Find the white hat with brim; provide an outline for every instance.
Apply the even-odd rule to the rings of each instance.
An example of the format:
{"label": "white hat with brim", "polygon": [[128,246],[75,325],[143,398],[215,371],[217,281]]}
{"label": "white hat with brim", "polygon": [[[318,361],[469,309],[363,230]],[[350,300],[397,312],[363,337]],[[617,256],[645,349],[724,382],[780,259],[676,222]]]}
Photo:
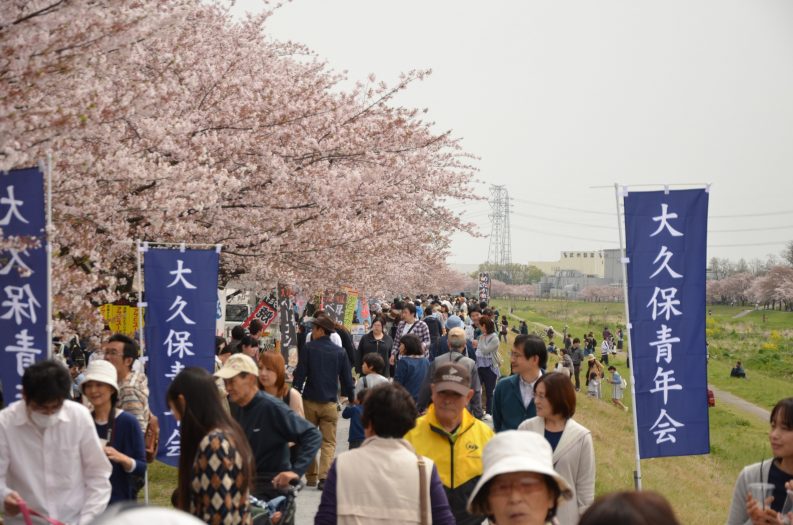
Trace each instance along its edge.
{"label": "white hat with brim", "polygon": [[476,515],[482,511],[473,509],[473,504],[480,490],[490,481],[499,475],[520,472],[536,473],[549,476],[555,480],[560,490],[560,498],[567,499],[572,499],[572,491],[567,481],[553,469],[553,452],[550,445],[543,435],[531,431],[515,430],[499,432],[485,445],[482,458],[483,462],[483,473],[476,485],[467,503],[467,511]]}
{"label": "white hat with brim", "polygon": [[85,384],[90,381],[94,381],[110,385],[118,394],[119,390],[117,380],[117,371],[114,365],[108,361],[97,359],[93,359],[84,372],[85,377],[80,386],[81,391],[84,391]]}
{"label": "white hat with brim", "polygon": [[230,379],[242,373],[258,375],[259,371],[256,362],[249,356],[242,353],[238,353],[229,357],[221,369],[215,372],[214,376],[223,379]]}

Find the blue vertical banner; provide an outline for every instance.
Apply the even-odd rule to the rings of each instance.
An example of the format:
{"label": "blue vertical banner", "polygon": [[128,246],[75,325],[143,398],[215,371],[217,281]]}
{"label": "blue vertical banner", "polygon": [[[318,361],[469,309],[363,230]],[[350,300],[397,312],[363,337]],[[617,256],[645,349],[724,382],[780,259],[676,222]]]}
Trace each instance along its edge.
{"label": "blue vertical banner", "polygon": [[707,395],[705,312],[706,264],[708,193],[703,189],[689,190],[646,192],[632,192],[624,196],[628,294],[633,375],[635,384],[637,428],[640,458],[709,454],[709,429]]}
{"label": "blue vertical banner", "polygon": [[4,239],[15,237],[20,241],[15,248],[0,250],[0,350],[0,377],[3,387],[3,396],[6,404],[21,398],[21,378],[26,367],[39,360],[47,358],[49,345],[47,334],[49,292],[47,288],[47,269],[44,176],[38,168],[29,168],[0,173],[0,230]]}
{"label": "blue vertical banner", "polygon": [[174,377],[183,369],[189,367],[201,367],[212,373],[214,369],[214,344],[216,315],[219,255],[216,250],[186,250],[143,247],[145,314],[144,328],[148,360],[149,402],[151,411],[159,418],[161,437],[157,458],[168,465],[176,466],[180,455],[180,440],[179,427],[166,402],[167,391]]}

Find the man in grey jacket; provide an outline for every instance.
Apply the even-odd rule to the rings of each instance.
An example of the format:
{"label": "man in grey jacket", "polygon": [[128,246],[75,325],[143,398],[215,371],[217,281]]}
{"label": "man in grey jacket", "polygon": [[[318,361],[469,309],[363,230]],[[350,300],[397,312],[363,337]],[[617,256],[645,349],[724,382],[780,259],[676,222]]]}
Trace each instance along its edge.
{"label": "man in grey jacket", "polygon": [[580,372],[581,364],[584,359],[584,352],[580,345],[580,339],[577,337],[573,339],[570,355],[573,364],[575,384],[575,390],[580,391]]}
{"label": "man in grey jacket", "polygon": [[474,390],[474,395],[467,408],[476,418],[481,419],[484,415],[481,402],[481,385],[476,368],[475,361],[466,356],[466,340],[464,328],[454,327],[447,334],[450,351],[436,357],[432,362],[419,393],[417,407],[420,413],[425,412],[431,401],[431,390],[430,385],[435,369],[442,364],[453,362],[466,367],[471,375],[470,387]]}

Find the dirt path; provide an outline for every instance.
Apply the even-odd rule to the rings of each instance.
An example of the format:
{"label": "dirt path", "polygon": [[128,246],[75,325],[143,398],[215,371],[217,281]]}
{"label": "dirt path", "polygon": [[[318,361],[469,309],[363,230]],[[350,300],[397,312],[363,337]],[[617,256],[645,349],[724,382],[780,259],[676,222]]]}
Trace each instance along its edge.
{"label": "dirt path", "polygon": [[753,310],[749,309],[751,310],[745,310],[733,316],[733,319],[736,319],[741,318],[747,315],[753,311]]}
{"label": "dirt path", "polygon": [[720,402],[730,405],[743,411],[751,414],[767,422],[770,418],[770,411],[757,406],[735,395],[723,390],[718,389],[712,386],[708,386],[713,390],[716,400],[717,405]]}

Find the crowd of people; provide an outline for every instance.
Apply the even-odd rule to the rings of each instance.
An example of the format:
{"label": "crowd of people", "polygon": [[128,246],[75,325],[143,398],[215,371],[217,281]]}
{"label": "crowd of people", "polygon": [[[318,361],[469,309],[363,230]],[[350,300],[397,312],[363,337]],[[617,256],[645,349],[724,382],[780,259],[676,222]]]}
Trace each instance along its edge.
{"label": "crowd of people", "polygon": [[[562,343],[557,350],[554,330],[531,334],[523,321],[510,330],[508,319],[486,305],[427,296],[375,306],[367,332],[356,346],[350,332],[320,309],[299,320],[298,361],[292,377],[280,352],[260,350],[261,325],[234,328],[230,342],[217,338],[215,374],[189,367],[175,376],[166,395],[170,411],[180,423],[180,457],[172,501],[175,508],[208,524],[294,523],[294,485],[303,483],[322,492],[315,524],[412,523],[473,524],[677,524],[675,513],[662,496],[649,492],[608,494],[595,501],[595,444],[591,431],[575,420],[582,365],[586,362],[586,395],[601,398],[601,383],[611,383],[613,404],[627,411],[621,400],[625,382],[608,356],[622,348],[622,332],[604,329],[600,351],[591,331],[579,339],[562,330]],[[72,356],[68,367],[58,360],[41,361],[25,369],[21,399],[0,412],[0,491],[7,523],[23,523],[21,516],[31,510],[72,525],[108,519],[107,505],[136,500],[157,444],[157,423],[148,406],[148,386],[135,340],[115,333],[92,356]],[[781,524],[786,497],[793,503],[793,397],[774,406],[769,437],[774,457],[743,469],[736,483],[728,524]],[[336,455],[338,417],[350,419],[348,451]],[[509,345],[509,373],[502,377],[500,343]],[[753,496],[756,483],[768,483],[768,498]],[[557,368],[549,371],[549,352],[559,357]]]}

